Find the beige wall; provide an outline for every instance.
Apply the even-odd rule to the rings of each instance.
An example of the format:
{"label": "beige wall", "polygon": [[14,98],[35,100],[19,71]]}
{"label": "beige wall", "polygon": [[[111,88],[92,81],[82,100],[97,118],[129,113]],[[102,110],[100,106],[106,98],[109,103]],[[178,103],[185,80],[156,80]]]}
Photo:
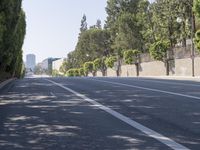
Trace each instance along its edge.
{"label": "beige wall", "polygon": [[164,63],[160,61],[154,61],[150,62],[145,62],[140,64],[140,71],[139,76],[162,76],[166,75],[166,68]]}
{"label": "beige wall", "polygon": [[191,76],[192,74],[192,63],[191,58],[185,58],[183,59],[176,59],[175,62],[175,75],[178,76]]}
{"label": "beige wall", "polygon": [[198,58],[195,58],[195,66],[194,64],[195,68],[195,76],[200,76],[200,57],[196,57]]}
{"label": "beige wall", "polygon": [[116,76],[116,71],[110,68],[108,68],[107,71],[107,76],[112,77],[116,77],[117,75]]}
{"label": "beige wall", "polygon": [[121,72],[122,70],[121,75],[123,77],[132,77],[137,76],[136,68],[135,65],[123,65],[121,68]]}
{"label": "beige wall", "polygon": [[[191,58],[186,58],[182,59],[176,59],[175,62],[175,72],[177,76],[192,76],[192,62]],[[194,70],[195,76],[200,76],[200,57],[196,57],[194,63]]]}
{"label": "beige wall", "polygon": [[[166,74],[166,68],[164,63],[159,61],[153,61],[149,62],[144,62],[140,64],[140,69],[139,76],[165,76]],[[173,69],[175,73],[176,74],[172,74],[172,72],[170,72],[170,75],[183,76],[192,76],[192,63],[191,58],[186,58],[182,59],[175,59],[175,68]],[[136,69],[135,65],[123,65],[121,68],[121,76],[124,77],[136,77]],[[195,60],[195,76],[200,76],[200,57],[196,57]],[[110,68],[107,71],[107,76],[110,77],[116,77],[116,71]],[[97,74],[97,76],[101,77],[102,75],[102,73],[98,71]]]}
{"label": "beige wall", "polygon": [[97,71],[97,75],[98,77],[102,77],[102,72],[101,71]]}

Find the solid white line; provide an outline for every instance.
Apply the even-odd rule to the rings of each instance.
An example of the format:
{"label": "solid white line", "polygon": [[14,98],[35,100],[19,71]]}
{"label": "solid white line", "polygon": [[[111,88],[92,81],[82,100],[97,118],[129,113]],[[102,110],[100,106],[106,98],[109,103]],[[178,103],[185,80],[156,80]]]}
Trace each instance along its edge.
{"label": "solid white line", "polygon": [[62,85],[51,80],[45,79],[48,81],[70,92],[77,96],[94,105],[94,106],[99,108],[105,111],[115,117],[131,126],[139,130],[144,133],[150,137],[151,137],[159,141],[168,146],[174,150],[189,150],[188,148],[178,143],[177,143],[171,139],[160,134],[155,131],[152,130],[133,120],[115,111],[110,108],[103,105],[97,102],[96,101],[89,98],[84,95],[77,92],[69,88]]}
{"label": "solid white line", "polygon": [[174,92],[167,91],[161,90],[150,88],[138,86],[126,84],[117,82],[106,81],[104,80],[90,79],[92,80],[100,82],[102,82],[116,85],[120,85],[128,87],[132,87],[134,88],[146,90],[156,92],[168,94],[173,95],[184,97],[195,99],[196,99],[200,100],[200,97],[188,95]]}
{"label": "solid white line", "polygon": [[[178,85],[191,86],[196,87],[200,87],[200,85],[193,84],[187,83],[179,83],[174,81],[174,82],[161,81],[157,81],[150,79],[142,79],[139,78],[139,79],[135,81],[138,81],[146,82],[159,83],[167,84]],[[128,80],[131,80],[129,77]],[[134,81],[133,79],[132,81]]]}

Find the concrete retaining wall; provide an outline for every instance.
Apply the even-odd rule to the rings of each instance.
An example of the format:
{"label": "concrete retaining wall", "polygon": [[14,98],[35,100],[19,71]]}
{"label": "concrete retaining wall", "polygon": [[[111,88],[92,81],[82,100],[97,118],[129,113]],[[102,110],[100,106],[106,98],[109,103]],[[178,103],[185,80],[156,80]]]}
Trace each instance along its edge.
{"label": "concrete retaining wall", "polygon": [[103,76],[101,71],[97,71],[97,74],[95,74],[99,77],[102,77]]}
{"label": "concrete retaining wall", "polygon": [[[192,76],[192,59],[190,58],[184,58],[182,59],[175,59],[175,72],[176,76]],[[195,57],[194,66],[194,70],[195,76],[200,76],[200,57]]]}
{"label": "concrete retaining wall", "polygon": [[176,59],[175,62],[175,75],[178,76],[191,76],[192,74],[192,63],[191,58],[185,58],[183,59]]}
{"label": "concrete retaining wall", "polygon": [[166,75],[166,68],[164,63],[159,61],[154,61],[150,62],[145,62],[140,64],[140,69],[139,76],[162,76]]}
{"label": "concrete retaining wall", "polygon": [[137,76],[136,68],[135,65],[125,65],[121,66],[121,76],[124,77],[130,77]]}
{"label": "concrete retaining wall", "polygon": [[107,76],[112,77],[116,77],[117,75],[115,70],[110,68],[108,68],[107,71]]}
{"label": "concrete retaining wall", "polygon": [[[149,62],[144,62],[140,64],[139,69],[139,76],[165,76],[166,74],[166,67],[164,63],[160,61],[153,61]],[[191,58],[184,58],[182,59],[175,59],[174,64],[173,62],[174,66],[170,69],[169,75],[182,76],[192,76],[192,62]],[[136,77],[137,75],[136,66],[134,65],[122,65],[121,68],[121,77]],[[200,76],[200,57],[198,56],[196,57],[195,58],[195,76]],[[110,77],[116,77],[116,71],[110,68],[108,68],[107,71],[107,76]],[[97,75],[98,77],[102,77],[102,73],[99,71],[98,70]],[[92,76],[92,74],[88,75],[91,76]]]}
{"label": "concrete retaining wall", "polygon": [[194,70],[195,73],[195,76],[200,76],[200,57],[196,57],[195,60],[195,65],[194,63],[195,68],[195,72]]}

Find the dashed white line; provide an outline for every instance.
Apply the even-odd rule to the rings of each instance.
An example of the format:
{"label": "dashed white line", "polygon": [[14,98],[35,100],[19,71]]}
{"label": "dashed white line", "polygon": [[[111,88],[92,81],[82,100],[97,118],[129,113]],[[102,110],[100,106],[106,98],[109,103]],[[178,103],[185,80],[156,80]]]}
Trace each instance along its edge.
{"label": "dashed white line", "polygon": [[87,101],[100,109],[101,109],[115,117],[131,126],[139,130],[144,133],[150,137],[151,137],[159,141],[168,146],[174,150],[189,150],[188,148],[178,143],[167,137],[166,137],[159,133],[146,127],[139,123],[117,112],[108,107],[105,106],[97,102],[96,101],[89,98],[84,95],[77,92],[69,88],[62,85],[51,80],[45,79],[48,81],[66,90],[83,99],[86,101]]}

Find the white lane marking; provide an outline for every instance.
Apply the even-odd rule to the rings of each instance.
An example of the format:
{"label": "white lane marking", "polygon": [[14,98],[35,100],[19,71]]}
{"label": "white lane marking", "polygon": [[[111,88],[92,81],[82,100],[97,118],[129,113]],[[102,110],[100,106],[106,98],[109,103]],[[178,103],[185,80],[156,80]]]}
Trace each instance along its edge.
{"label": "white lane marking", "polygon": [[84,95],[77,92],[69,88],[62,85],[51,80],[45,79],[48,81],[70,92],[77,96],[94,105],[94,106],[99,108],[110,114],[115,117],[131,126],[139,130],[144,133],[150,137],[151,137],[159,141],[168,146],[174,150],[191,150],[186,147],[178,143],[177,143],[171,139],[162,135],[155,131],[150,129],[135,121],[115,111],[110,108],[103,105],[99,103],[94,100],[89,98]]}
{"label": "white lane marking", "polygon": [[156,92],[168,94],[173,95],[184,97],[195,99],[196,99],[200,100],[200,97],[188,95],[174,92],[167,91],[161,90],[150,88],[138,86],[126,84],[117,82],[106,81],[104,80],[90,79],[92,80],[100,82],[102,82],[116,85],[120,85],[128,87],[132,87],[134,88],[146,90]]}
{"label": "white lane marking", "polygon": [[[200,85],[193,84],[187,83],[178,83],[174,81],[175,82],[167,82],[166,80],[164,81],[157,81],[149,79],[143,79],[139,78],[138,80],[135,81],[150,82],[155,83],[153,82],[158,83],[168,84],[177,85],[182,85],[187,86],[200,87]],[[128,80],[130,80],[132,79],[128,78]],[[132,80],[133,81],[134,81],[136,80]]]}
{"label": "white lane marking", "polygon": [[54,93],[52,92],[50,92],[51,96],[56,97]]}

